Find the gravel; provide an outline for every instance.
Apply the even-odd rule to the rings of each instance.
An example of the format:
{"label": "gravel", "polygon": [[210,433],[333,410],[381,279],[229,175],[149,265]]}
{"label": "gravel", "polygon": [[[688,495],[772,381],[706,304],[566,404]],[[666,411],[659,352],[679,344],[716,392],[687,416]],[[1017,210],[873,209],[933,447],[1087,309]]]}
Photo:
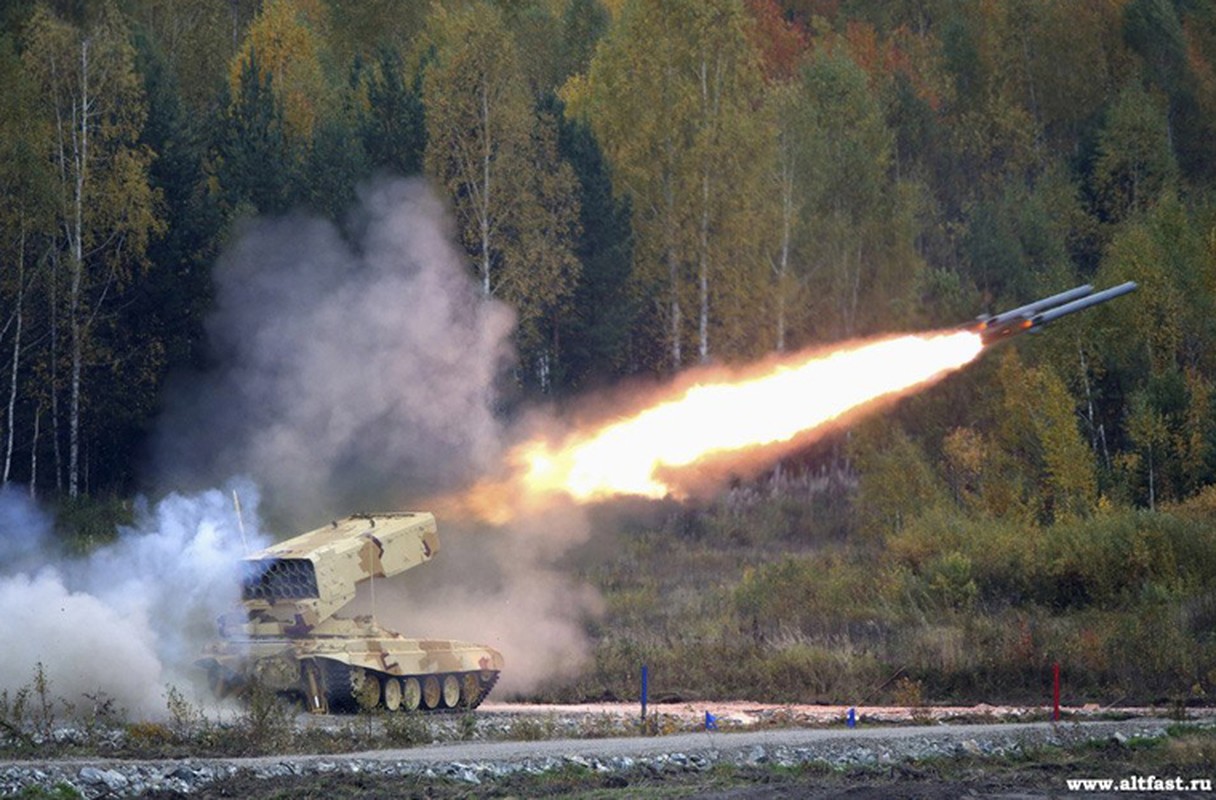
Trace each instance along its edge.
{"label": "gravel", "polygon": [[1167,720],[1138,718],[1129,720],[1054,723],[954,724],[909,727],[805,728],[686,733],[649,737],[443,743],[403,750],[383,750],[342,755],[144,761],[105,759],[51,761],[0,761],[0,795],[18,794],[28,787],[52,788],[65,783],[86,798],[136,797],[154,791],[190,794],[214,782],[238,775],[271,781],[288,776],[319,776],[341,773],[391,777],[408,776],[475,786],[519,773],[534,774],[573,769],[599,773],[627,773],[642,769],[657,776],[706,771],[720,764],[790,767],[814,763],[842,769],[961,757],[984,759],[1015,756],[1043,746],[1066,746],[1099,739],[1125,745],[1133,739],[1162,737],[1171,723]]}

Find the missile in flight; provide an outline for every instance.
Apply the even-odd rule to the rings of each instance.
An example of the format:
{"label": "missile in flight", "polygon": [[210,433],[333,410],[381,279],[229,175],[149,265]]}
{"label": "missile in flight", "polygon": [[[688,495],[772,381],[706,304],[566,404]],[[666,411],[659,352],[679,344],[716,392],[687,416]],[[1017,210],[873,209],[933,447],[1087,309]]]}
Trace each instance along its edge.
{"label": "missile in flight", "polygon": [[1060,317],[1077,312],[1134,291],[1138,287],[1135,282],[1130,281],[1098,292],[1090,285],[1083,285],[992,316],[982,316],[968,327],[979,333],[984,344],[990,345],[1029,331],[1036,331]]}

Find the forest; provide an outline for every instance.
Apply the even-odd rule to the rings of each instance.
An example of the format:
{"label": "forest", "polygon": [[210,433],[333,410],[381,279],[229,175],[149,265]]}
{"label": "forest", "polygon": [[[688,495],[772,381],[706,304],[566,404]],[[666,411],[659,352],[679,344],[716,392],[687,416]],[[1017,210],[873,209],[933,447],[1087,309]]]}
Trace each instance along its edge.
{"label": "forest", "polygon": [[[514,310],[513,364],[500,379],[513,403],[560,402],[623,380],[661,379],[702,363],[744,364],[766,355],[884,333],[947,327],[1083,283],[1139,282],[1136,294],[994,353],[941,386],[781,464],[789,485],[828,487],[804,502],[796,489],[771,504],[738,499],[768,489],[737,487],[717,505],[669,519],[676,541],[754,547],[813,531],[840,550],[752,565],[721,607],[694,609],[789,655],[766,666],[801,677],[827,668],[826,641],[869,640],[859,620],[879,618],[904,631],[927,683],[958,692],[976,642],[1014,654],[1026,671],[992,684],[1028,687],[1051,646],[1070,641],[1095,685],[1144,685],[1145,674],[1161,677],[1160,692],[1211,688],[1216,567],[1216,416],[1216,5],[1195,0],[891,0],[457,0],[8,0],[0,13],[0,433],[3,480],[65,505],[129,497],[145,486],[148,446],[174,374],[205,369],[217,356],[208,339],[214,265],[247,220],[306,214],[348,231],[361,189],[378,176],[423,176],[444,201],[479,295]],[[1164,663],[1131,670],[1121,658],[1156,637],[1176,637]],[[629,598],[665,590],[644,583],[620,587],[609,618],[629,623]],[[643,645],[604,639],[597,660],[608,676],[613,657]],[[894,661],[868,654],[866,674],[877,682]],[[669,546],[642,536],[628,560]],[[860,593],[877,553],[877,589]],[[684,664],[716,653],[703,639]],[[761,630],[760,619],[786,619],[783,630]],[[583,693],[616,691],[610,676]],[[596,579],[628,581],[622,565]]]}
{"label": "forest", "polygon": [[514,382],[523,393],[562,397],[636,373],[668,374],[708,359],[730,362],[864,335],[947,325],[1083,282],[1140,281],[1137,300],[1078,324],[911,410],[890,438],[947,464],[952,491],[968,504],[1018,504],[1041,518],[1092,511],[1100,499],[1146,507],[1190,496],[1212,480],[1212,271],[1216,240],[1211,192],[1216,172],[1216,10],[1184,0],[853,3],[841,0],[658,3],[584,0],[443,3],[331,0],[196,2],[15,2],[5,3],[0,58],[4,86],[0,167],[0,350],[3,354],[3,477],[56,497],[131,492],[167,375],[208,361],[204,324],[212,294],[210,268],[241,219],[301,210],[343,223],[361,184],[375,174],[426,175],[450,203],[473,278],[516,311]]}

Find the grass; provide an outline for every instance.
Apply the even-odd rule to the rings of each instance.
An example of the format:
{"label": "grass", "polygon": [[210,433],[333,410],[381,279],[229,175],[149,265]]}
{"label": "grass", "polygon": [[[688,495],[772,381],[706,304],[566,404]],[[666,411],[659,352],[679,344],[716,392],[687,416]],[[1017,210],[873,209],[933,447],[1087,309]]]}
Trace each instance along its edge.
{"label": "grass", "polygon": [[928,508],[895,532],[862,535],[846,489],[809,486],[801,495],[731,494],[715,502],[670,508],[665,518],[648,509],[633,519],[602,521],[595,548],[573,568],[602,594],[604,614],[588,623],[594,658],[579,676],[521,699],[556,702],[636,697],[639,667],[649,665],[652,696],[670,695],[688,699],[736,698],[770,702],[901,703],[901,688],[887,680],[897,672],[919,687],[920,699],[911,705],[1050,702],[1051,663],[1062,663],[1064,703],[1203,705],[1216,695],[1216,591],[1216,519],[1119,509],[1048,528],[976,517],[955,509]]}
{"label": "grass", "polygon": [[520,741],[538,741],[552,738],[556,729],[556,721],[551,715],[541,719],[530,717],[522,717],[516,720],[508,734],[508,738]]}
{"label": "grass", "polygon": [[[649,665],[652,699],[668,698],[911,705],[1049,702],[1051,663],[1064,667],[1064,702],[1187,707],[1216,699],[1216,589],[1216,512],[1196,504],[1156,513],[1119,508],[1048,527],[936,506],[920,509],[891,531],[865,529],[854,486],[825,479],[790,482],[777,494],[741,484],[711,502],[641,504],[592,511],[595,544],[571,555],[564,565],[601,594],[604,612],[585,622],[593,657],[579,674],[517,699],[551,702],[636,698],[639,668]],[[129,506],[116,498],[66,503],[56,514],[70,550],[97,546],[131,515]],[[272,705],[252,708],[250,724],[273,712]],[[914,700],[904,697],[910,685],[918,688]],[[407,742],[422,733],[398,731]]]}
{"label": "grass", "polygon": [[[619,737],[638,733],[635,722],[608,715],[588,715],[579,725],[561,724],[553,714],[541,717],[516,715],[507,722],[488,726],[477,712],[435,715],[377,710],[327,718],[324,724],[301,723],[300,706],[252,683],[237,714],[221,718],[189,700],[173,685],[165,691],[165,713],[157,719],[130,719],[107,703],[95,704],[89,715],[82,716],[77,707],[58,696],[40,665],[28,683],[13,692],[0,692],[0,758],[56,758],[93,756],[127,758],[236,757],[278,754],[333,754],[364,750],[407,748],[431,743],[478,740],[540,741],[562,737],[585,738]],[[697,728],[696,724],[656,715],[655,734]]]}
{"label": "grass", "polygon": [[[443,798],[483,797],[664,798],[700,796],[713,792],[763,793],[774,796],[847,791],[863,798],[885,796],[898,787],[901,795],[931,797],[966,789],[980,793],[1004,791],[1062,791],[1068,778],[1157,774],[1207,778],[1216,768],[1216,730],[1212,726],[1181,722],[1171,725],[1162,738],[1105,739],[1066,746],[1039,745],[1014,750],[1003,756],[963,755],[866,766],[835,767],[818,761],[786,766],[719,763],[699,768],[642,764],[625,771],[599,772],[573,762],[539,774],[515,773],[473,784],[442,777],[337,773],[262,780],[244,770],[202,788],[193,795],[203,800],[227,796],[361,798],[384,796]],[[271,753],[334,753],[422,744],[440,736],[437,721],[421,715],[361,713],[325,729],[297,725],[297,712],[272,696],[252,697],[246,710],[234,720],[219,723],[172,688],[166,691],[166,720],[121,722],[124,736],[116,743],[109,734],[120,719],[112,714],[87,740],[66,742],[45,735],[56,727],[55,711],[64,707],[40,669],[19,693],[24,701],[0,706],[7,735],[0,739],[0,755],[51,758],[92,755],[138,758],[237,756]],[[567,734],[553,717],[523,717],[498,738],[533,741]],[[481,734],[474,714],[448,718],[444,736],[455,741]],[[28,787],[19,798],[65,800],[79,796],[71,786]],[[921,688],[913,679],[894,680],[895,690],[910,705],[919,702]],[[597,735],[606,721],[590,716],[584,726],[586,735]]]}
{"label": "grass", "polygon": [[77,800],[83,796],[72,785],[65,783],[60,783],[48,788],[33,786],[27,787],[15,796],[16,800]]}

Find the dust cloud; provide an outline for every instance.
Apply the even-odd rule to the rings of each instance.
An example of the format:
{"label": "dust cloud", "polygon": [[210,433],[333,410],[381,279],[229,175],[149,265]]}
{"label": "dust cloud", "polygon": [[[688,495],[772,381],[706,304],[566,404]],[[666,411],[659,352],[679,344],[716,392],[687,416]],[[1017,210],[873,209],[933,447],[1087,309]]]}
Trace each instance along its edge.
{"label": "dust cloud", "polygon": [[[233,564],[249,548],[267,544],[254,525],[258,499],[256,488],[247,482],[239,481],[194,495],[169,494],[153,506],[137,507],[133,526],[119,528],[115,541],[82,558],[70,558],[52,547],[51,522],[25,495],[9,489],[0,492],[0,637],[0,689],[11,697],[30,687],[39,664],[50,683],[50,696],[85,713],[90,703],[108,699],[138,717],[164,716],[166,688],[173,686],[184,692],[198,680],[194,663],[219,614],[230,609],[239,597]],[[242,527],[231,496],[234,490],[250,513]]]}
{"label": "dust cloud", "polygon": [[529,696],[546,690],[553,682],[575,675],[590,657],[589,643],[583,627],[585,619],[602,611],[602,602],[594,589],[573,579],[561,562],[574,545],[587,539],[591,526],[584,509],[569,506],[519,518],[505,526],[482,526],[462,521],[447,525],[439,519],[441,547],[434,560],[397,580],[385,580],[363,585],[352,608],[359,614],[370,614],[380,623],[411,636],[461,640],[488,645],[502,651],[506,664],[495,694]]}

